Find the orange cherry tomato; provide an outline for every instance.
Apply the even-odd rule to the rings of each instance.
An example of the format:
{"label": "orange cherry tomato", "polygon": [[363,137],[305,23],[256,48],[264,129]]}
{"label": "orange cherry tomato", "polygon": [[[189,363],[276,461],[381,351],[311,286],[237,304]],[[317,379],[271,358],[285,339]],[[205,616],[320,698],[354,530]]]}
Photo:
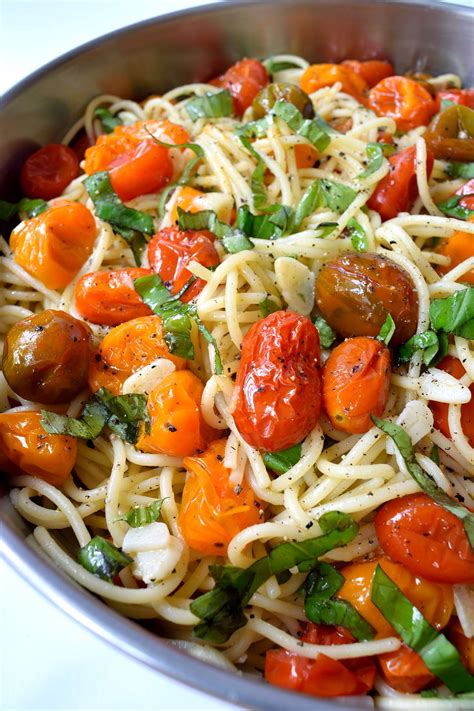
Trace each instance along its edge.
{"label": "orange cherry tomato", "polygon": [[441,112],[441,104],[443,100],[451,102],[460,105],[464,105],[474,110],[474,88],[470,89],[450,89],[439,91],[436,96],[436,108],[437,112]]}
{"label": "orange cherry tomato", "polygon": [[[418,188],[416,174],[416,147],[412,146],[394,155],[389,158],[390,171],[378,184],[368,201],[368,206],[379,213],[384,221],[394,218],[401,212],[408,211],[418,195]],[[434,159],[432,152],[427,150],[427,173],[429,178],[433,167]]]}
{"label": "orange cherry tomato", "polygon": [[67,436],[46,433],[40,423],[41,413],[34,411],[17,412],[0,414],[0,468],[14,475],[24,473],[37,477],[55,486],[62,486],[75,464],[77,451],[77,443],[75,438]]}
{"label": "orange cherry tomato", "polygon": [[151,429],[149,434],[142,433],[137,444],[138,449],[151,453],[162,453],[176,457],[185,457],[204,451],[208,443],[218,434],[205,421],[202,416],[200,404],[204,388],[202,382],[187,369],[174,372],[167,376],[150,392],[147,404],[147,408],[151,419]]}
{"label": "orange cherry tomato", "polygon": [[169,182],[173,173],[173,165],[169,155],[169,150],[148,140],[138,144],[134,149],[119,156],[110,164],[109,169],[110,180],[113,188],[122,201],[128,201],[142,195],[158,192]]}
{"label": "orange cherry tomato", "polygon": [[74,150],[65,145],[59,144],[50,144],[35,152],[27,158],[21,170],[20,179],[22,191],[27,197],[48,200],[60,196],[71,181],[80,174],[79,160]]}
{"label": "orange cherry tomato", "polygon": [[78,272],[92,252],[97,232],[95,220],[90,211],[80,203],[65,201],[61,204],[50,208],[36,217],[27,220],[21,223],[13,230],[10,240],[10,246],[14,254],[15,261],[29,273],[41,281],[49,289],[64,289]]}
{"label": "orange cherry tomato", "polygon": [[411,694],[416,693],[435,681],[436,677],[430,672],[420,655],[406,645],[402,645],[397,651],[378,655],[378,661],[382,675],[387,683],[396,690],[402,693],[407,693]]}
{"label": "orange cherry tomato", "polygon": [[[443,275],[469,258],[474,257],[474,240],[473,235],[462,231],[456,231],[448,239],[444,240],[436,250],[440,254],[450,257],[450,264],[446,266],[437,265],[437,270]],[[472,268],[462,275],[460,281],[474,285],[474,268]],[[474,222],[474,215],[467,219],[470,222]]]}
{"label": "orange cherry tomato", "polygon": [[303,74],[300,81],[301,87],[308,95],[324,87],[331,86],[337,82],[342,84],[342,91],[353,96],[361,103],[365,103],[365,98],[364,94],[367,92],[368,86],[364,78],[347,66],[336,64],[322,63],[324,64],[315,64],[308,67]]}
{"label": "orange cherry tomato", "polygon": [[321,269],[316,282],[316,296],[317,304],[326,321],[343,337],[360,336],[377,336],[388,315],[392,314],[396,327],[391,343],[397,345],[405,341],[415,333],[418,320],[418,299],[416,290],[410,278],[403,269],[389,259],[377,254],[346,253],[327,263]]}
{"label": "orange cherry tomato", "polygon": [[423,575],[425,579],[441,583],[474,583],[474,556],[461,520],[456,516],[438,505],[425,494],[421,493],[406,496],[387,502],[378,512],[375,519],[375,526],[380,545],[386,554],[403,565],[415,575]]}
{"label": "orange cherry tomato", "polygon": [[[173,294],[177,293],[186,283],[192,275],[187,266],[192,260],[206,267],[216,267],[220,262],[219,256],[213,244],[214,238],[213,233],[206,231],[182,231],[174,227],[161,229],[151,240],[148,247],[148,255],[150,266],[169,286]],[[203,280],[198,278],[182,296],[182,301],[187,302],[199,295],[205,284]]]}
{"label": "orange cherry tomato", "polygon": [[115,395],[121,394],[122,385],[127,378],[141,368],[149,364],[158,358],[165,358],[171,360],[179,370],[186,366],[185,360],[170,353],[163,337],[161,319],[155,315],[137,318],[119,325],[112,329],[105,337],[90,362],[88,378],[90,388],[94,392],[104,386]]}
{"label": "orange cherry tomato", "polygon": [[77,283],[75,289],[75,303],[80,316],[93,323],[114,326],[138,317],[151,315],[152,311],[143,301],[134,288],[134,280],[152,274],[151,270],[140,268],[128,268],[111,271],[94,272],[84,275]]}
{"label": "orange cherry tomato", "polygon": [[234,112],[240,117],[250,105],[256,96],[269,82],[269,77],[266,68],[258,60],[245,58],[230,67],[224,74],[213,81],[214,85],[228,89],[233,98]]}
{"label": "orange cherry tomato", "polygon": [[294,153],[295,157],[296,165],[298,169],[303,169],[313,167],[319,155],[317,151],[314,147],[309,144],[303,143],[299,143],[294,145]]}
{"label": "orange cherry tomato", "polygon": [[174,224],[178,224],[178,207],[187,212],[197,212],[201,210],[201,207],[194,204],[195,199],[204,195],[203,192],[187,186],[184,186],[177,188],[173,196],[174,204],[171,213],[171,220]]}
{"label": "orange cherry tomato", "polygon": [[430,581],[412,572],[407,567],[384,557],[377,560],[358,563],[351,563],[339,569],[346,580],[335,596],[345,600],[352,604],[358,611],[376,630],[376,639],[394,635],[394,630],[379,610],[371,601],[371,589],[373,576],[378,563],[386,573],[393,580],[410,602],[420,610],[429,623],[437,629],[442,629],[447,625],[453,611],[453,595],[451,586]]}
{"label": "orange cherry tomato", "polygon": [[379,341],[372,338],[359,337],[345,340],[332,351],[324,366],[323,373],[322,402],[323,408],[335,428],[350,433],[365,433],[373,426],[370,415],[381,416],[388,400],[391,372],[391,362],[390,351]]}
{"label": "orange cherry tomato", "polygon": [[182,501],[178,519],[179,528],[186,542],[191,548],[207,555],[225,555],[228,545],[234,536],[242,530],[261,522],[263,515],[260,502],[256,500],[253,491],[245,479],[240,486],[235,486],[229,479],[231,471],[223,465],[225,451],[226,439],[213,441],[201,456],[184,458],[183,464],[188,473],[182,496]]}
{"label": "orange cherry tomato", "polygon": [[386,60],[368,60],[364,61],[352,60],[343,60],[342,66],[347,67],[355,73],[363,78],[369,87],[371,88],[384,79],[394,75],[394,69],[391,63]]}
{"label": "orange cherry tomato", "polygon": [[370,90],[368,105],[378,116],[386,116],[395,119],[399,131],[407,131],[423,125],[427,125],[431,118],[436,112],[436,104],[427,90],[418,82],[410,78],[399,76],[389,76],[381,81]]}
{"label": "orange cherry tomato", "polygon": [[[470,386],[471,400],[461,406],[461,424],[463,432],[468,440],[470,445],[474,447],[474,384]],[[451,438],[451,435],[448,422],[448,404],[430,401],[429,405],[434,417],[434,424],[435,428],[441,431],[446,437]],[[447,372],[457,379],[462,378],[465,374],[465,370],[460,361],[452,356],[446,356],[436,367]]]}
{"label": "orange cherry tomato", "polygon": [[451,642],[455,645],[461,656],[463,662],[472,675],[474,672],[474,637],[469,638],[465,636],[458,620],[455,619],[450,626],[448,636]]}
{"label": "orange cherry tomato", "polygon": [[237,428],[244,439],[253,446],[271,451],[278,451],[292,446],[302,441],[316,425],[320,412],[320,378],[318,367],[320,351],[319,334],[309,319],[291,311],[278,311],[253,324],[243,339],[240,364],[237,376],[235,403],[233,415]]}

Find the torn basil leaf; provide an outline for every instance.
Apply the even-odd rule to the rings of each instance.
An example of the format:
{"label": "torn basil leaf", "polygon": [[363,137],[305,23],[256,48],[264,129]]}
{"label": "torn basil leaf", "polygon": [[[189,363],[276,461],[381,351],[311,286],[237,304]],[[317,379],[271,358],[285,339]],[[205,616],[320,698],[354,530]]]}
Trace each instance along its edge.
{"label": "torn basil leaf", "polygon": [[326,205],[334,212],[341,214],[349,207],[357,196],[356,191],[340,183],[326,179],[320,181]]}
{"label": "torn basil leaf", "polygon": [[94,536],[88,544],[81,548],[78,555],[78,560],[84,568],[94,575],[109,582],[124,568],[134,560],[111,543],[100,536]]}
{"label": "torn basil leaf", "polygon": [[227,252],[232,254],[249,249],[253,249],[254,245],[241,230],[234,228],[218,219],[216,214],[212,211],[207,210],[193,213],[184,211],[178,206],[178,225],[181,230],[210,230],[223,244],[224,248]]}
{"label": "torn basil leaf", "polygon": [[117,519],[117,521],[126,521],[131,528],[136,528],[148,525],[151,523],[156,522],[160,518],[162,506],[164,499],[157,499],[147,506],[137,506],[132,508],[125,514]]}
{"label": "torn basil leaf", "polygon": [[194,628],[194,636],[206,641],[219,644],[227,641],[234,632],[245,625],[247,620],[243,610],[255,592],[273,575],[277,576],[304,562],[314,565],[318,558],[334,548],[350,543],[357,534],[358,525],[349,515],[338,512],[328,512],[318,520],[323,534],[316,538],[295,542],[288,542],[278,545],[266,556],[258,560],[246,569],[230,566],[210,566],[210,572],[216,582],[214,589],[192,601],[190,608],[193,613],[203,621]]}
{"label": "torn basil leaf", "polygon": [[185,106],[187,112],[192,121],[196,121],[201,118],[216,118],[230,116],[233,111],[233,102],[231,93],[226,89],[216,92],[208,92],[201,96],[197,96],[187,102]]}
{"label": "torn basil leaf", "polygon": [[320,207],[324,204],[324,199],[320,180],[315,180],[306,190],[295,209],[290,224],[290,232],[293,233],[298,231],[304,219],[312,214]]}
{"label": "torn basil leaf", "polygon": [[101,107],[97,107],[95,111],[95,115],[100,121],[102,126],[105,133],[108,134],[112,133],[117,126],[123,125],[123,121],[117,116],[111,113],[109,109]]}
{"label": "torn basil leaf", "polygon": [[381,168],[383,163],[384,157],[384,150],[382,145],[378,143],[368,143],[366,149],[368,160],[368,164],[366,169],[357,177],[360,179],[364,179],[370,176]]}
{"label": "torn basil leaf", "polygon": [[286,230],[292,215],[292,209],[282,206],[276,212],[259,215],[252,214],[248,205],[242,205],[237,211],[235,229],[239,230],[249,237],[260,239],[274,239],[283,235]]}
{"label": "torn basil leaf", "polygon": [[352,247],[358,252],[367,252],[369,247],[368,242],[368,238],[366,233],[362,226],[355,218],[351,218],[347,224],[347,228],[349,231]]}
{"label": "torn basil leaf", "polygon": [[456,195],[443,202],[438,204],[438,208],[447,216],[456,218],[462,220],[466,220],[474,214],[474,211],[462,205],[461,202],[467,195]]}
{"label": "torn basil leaf", "polygon": [[321,315],[317,315],[319,316],[314,317],[313,322],[318,331],[320,340],[320,344],[322,348],[327,349],[332,345],[336,338],[336,334],[334,331]]}
{"label": "torn basil leaf", "polygon": [[272,57],[271,57],[264,62],[264,63],[269,74],[272,75],[278,72],[283,71],[289,69],[298,69],[299,65],[289,61],[279,61]]}
{"label": "torn basil leaf", "polygon": [[372,583],[371,596],[372,601],[399,635],[404,643],[419,654],[432,674],[441,679],[453,693],[464,693],[474,691],[474,677],[463,664],[459,653],[452,643],[441,633],[429,624],[418,608],[413,605],[381,567],[377,565]]}
{"label": "torn basil leaf", "polygon": [[272,116],[270,114],[262,118],[246,123],[236,129],[236,132],[239,137],[242,136],[246,138],[262,138],[267,135],[268,129],[272,121]]}
{"label": "torn basil leaf", "polygon": [[289,128],[297,134],[306,138],[314,145],[317,150],[321,153],[326,149],[329,144],[331,139],[327,132],[328,126],[318,117],[311,119],[305,119],[302,113],[292,104],[280,98],[275,104],[271,112],[280,118],[288,124]]}
{"label": "torn basil leaf", "polygon": [[433,445],[430,452],[429,456],[432,461],[439,466],[440,462],[439,449],[437,445]]}
{"label": "torn basil leaf", "polygon": [[408,362],[417,351],[423,350],[423,362],[426,366],[435,365],[447,355],[448,349],[448,344],[447,335],[441,332],[437,333],[431,329],[414,335],[399,347],[396,358],[398,363],[403,363]]}
{"label": "torn basil leaf", "polygon": [[280,310],[281,307],[276,304],[276,302],[269,298],[264,298],[259,304],[260,313],[264,318],[274,312]]}
{"label": "torn basil leaf", "polygon": [[284,474],[300,460],[302,451],[302,444],[297,444],[287,449],[276,452],[264,452],[263,459],[266,467],[278,474]]}
{"label": "torn basil leaf", "polygon": [[434,330],[446,333],[451,333],[469,339],[474,339],[474,287],[470,287],[455,292],[448,297],[435,299],[431,302],[430,309],[430,316],[431,324]]}
{"label": "torn basil leaf", "polygon": [[348,601],[341,599],[334,599],[334,596],[344,584],[344,576],[330,564],[320,561],[309,574],[304,584],[305,600],[304,604],[306,617],[315,624],[334,625],[342,626],[349,630],[358,641],[372,640],[375,636],[375,630]]}
{"label": "torn basil leaf", "polygon": [[401,454],[409,473],[423,491],[432,498],[434,502],[459,518],[462,522],[470,545],[474,550],[474,514],[461,504],[443,491],[421,467],[416,460],[414,449],[410,437],[402,427],[395,423],[371,415],[372,420],[376,426],[391,438]]}
{"label": "torn basil leaf", "polygon": [[389,343],[395,332],[396,326],[393,318],[389,312],[376,338],[387,346]]}
{"label": "torn basil leaf", "polygon": [[0,200],[0,220],[4,221],[8,221],[14,218],[18,214],[26,213],[25,214],[27,218],[35,217],[48,209],[48,203],[41,199],[36,199],[22,198],[21,200],[15,203],[7,202],[9,201]]}
{"label": "torn basil leaf", "polygon": [[264,179],[266,168],[265,164],[261,156],[253,147],[249,140],[243,135],[239,133],[239,138],[244,146],[257,161],[257,165],[252,174],[251,179],[251,187],[253,199],[253,203],[256,210],[265,211],[271,207],[268,204],[266,191],[264,183]]}
{"label": "torn basil leaf", "polygon": [[448,162],[445,169],[445,173],[451,178],[462,178],[468,180],[474,177],[474,162],[467,163],[457,162]]}

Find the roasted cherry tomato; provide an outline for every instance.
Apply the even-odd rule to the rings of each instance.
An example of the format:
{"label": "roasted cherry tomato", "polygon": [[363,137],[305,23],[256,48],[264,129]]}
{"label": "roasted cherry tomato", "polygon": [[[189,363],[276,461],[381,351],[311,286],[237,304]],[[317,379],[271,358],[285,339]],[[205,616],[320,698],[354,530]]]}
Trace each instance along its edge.
{"label": "roasted cherry tomato", "polygon": [[375,518],[375,527],[380,544],[385,553],[416,575],[423,575],[425,579],[443,583],[474,583],[474,555],[461,520],[456,516],[440,506],[424,493],[405,496],[388,502],[382,506]]}
{"label": "roasted cherry tomato", "polygon": [[279,451],[301,442],[316,425],[320,412],[320,378],[318,368],[320,351],[319,334],[309,319],[291,311],[278,311],[253,324],[243,340],[240,364],[237,376],[234,412],[234,420],[241,435],[252,446],[270,451]]}
{"label": "roasted cherry tomato", "polygon": [[430,672],[420,655],[406,645],[402,645],[397,651],[378,655],[378,661],[382,675],[387,683],[396,690],[402,693],[407,693],[411,694],[416,693],[435,681],[436,677]]}
{"label": "roasted cherry tomato", "polygon": [[335,64],[324,63],[309,66],[302,75],[300,82],[301,87],[308,95],[326,86],[331,86],[337,82],[342,84],[342,91],[353,96],[360,102],[364,103],[365,97],[368,87],[365,79],[350,68],[346,66]]}
{"label": "roasted cherry tomato", "polygon": [[[160,275],[163,281],[167,283],[173,294],[177,293],[186,283],[192,275],[186,267],[193,260],[206,267],[216,267],[220,262],[219,256],[213,244],[214,237],[212,233],[207,231],[182,231],[174,227],[161,229],[151,240],[148,247],[148,256],[151,269]],[[205,284],[203,280],[198,278],[182,296],[182,301],[187,302],[196,297],[202,290]]]}
{"label": "roasted cherry tomato", "polygon": [[15,261],[29,273],[40,280],[49,289],[64,289],[78,272],[92,252],[97,232],[95,220],[90,211],[80,203],[64,201],[35,217],[20,223],[13,231],[10,238],[10,246],[14,254]]}
{"label": "roasted cherry tomato", "polygon": [[149,434],[142,433],[137,444],[137,448],[143,451],[151,453],[162,453],[176,457],[186,457],[204,451],[211,440],[215,438],[217,434],[205,421],[202,416],[200,404],[204,388],[202,382],[188,370],[180,370],[172,373],[164,378],[149,394],[147,406],[151,421],[151,428]]}
{"label": "roasted cherry tomato", "polygon": [[451,624],[448,634],[450,641],[455,645],[461,656],[463,662],[471,674],[474,674],[474,637],[469,638],[465,636],[461,627],[459,620],[455,619]]}
{"label": "roasted cherry tomato", "polygon": [[65,145],[59,144],[50,144],[35,152],[27,158],[21,170],[20,179],[22,191],[27,197],[48,200],[60,196],[71,181],[80,174],[79,160],[74,150]]}
{"label": "roasted cherry tomato", "polygon": [[267,71],[264,66],[258,60],[246,58],[233,65],[221,76],[214,80],[212,83],[227,89],[233,97],[234,111],[240,117],[244,112],[252,103],[257,94],[269,83],[269,77]]}
{"label": "roasted cherry tomato", "polygon": [[22,320],[13,325],[7,335],[2,360],[2,367],[6,380],[14,392],[25,399],[47,404],[66,403],[76,396],[87,384],[88,363],[92,352],[91,331],[86,324],[63,311],[46,310]]}
{"label": "roasted cherry tomato", "polygon": [[474,179],[471,179],[458,189],[455,194],[457,195],[464,196],[459,202],[460,205],[470,210],[474,211]]}
{"label": "roasted cherry tomato", "polygon": [[346,253],[321,268],[316,284],[316,297],[318,306],[327,322],[343,337],[358,336],[377,336],[388,315],[392,314],[396,327],[391,343],[397,345],[405,341],[415,333],[418,319],[418,296],[412,281],[403,269],[389,259],[376,254]]}
{"label": "roasted cherry tomato", "polygon": [[[445,274],[466,260],[474,256],[474,238],[472,234],[461,231],[455,231],[450,237],[442,241],[440,245],[436,249],[437,252],[446,256],[450,257],[450,264],[446,266],[437,265],[437,271],[443,274]],[[471,268],[462,275],[459,281],[470,284],[474,286],[474,268]],[[467,219],[470,222],[474,222],[474,215]]]}
{"label": "roasted cherry tomato", "polygon": [[[470,385],[471,399],[468,403],[461,405],[461,424],[463,432],[472,447],[474,447],[474,384]],[[434,401],[430,401],[429,405],[434,417],[434,424],[435,428],[441,431],[446,437],[451,438],[451,435],[448,420],[448,413],[449,405],[446,403],[441,403]],[[457,379],[462,378],[465,374],[465,370],[460,361],[452,356],[446,356],[436,367],[447,372]]]}
{"label": "roasted cherry tomato", "polygon": [[171,360],[179,370],[186,366],[186,361],[170,353],[163,337],[161,318],[153,315],[134,319],[121,324],[112,329],[104,338],[98,350],[90,361],[88,378],[90,387],[93,393],[102,387],[106,388],[116,395],[120,394],[124,381],[135,372],[158,358],[165,358]]}
{"label": "roasted cherry tomato", "polygon": [[211,443],[205,452],[200,456],[184,458],[183,464],[188,473],[182,496],[182,501],[178,521],[179,527],[185,541],[192,548],[206,555],[215,555],[222,556],[226,554],[228,545],[234,536],[244,529],[261,522],[263,514],[260,503],[255,499],[252,489],[245,480],[239,486],[235,486],[229,479],[231,471],[223,465],[226,440],[221,439]]}
{"label": "roasted cherry tomato", "polygon": [[377,560],[358,563],[351,563],[341,568],[340,572],[344,575],[345,581],[336,596],[351,603],[358,611],[376,630],[376,638],[383,638],[396,634],[391,626],[371,600],[371,594],[372,580],[378,563],[384,571],[397,585],[410,602],[420,610],[429,623],[437,629],[443,629],[448,623],[453,610],[453,595],[451,586],[433,582],[414,574],[406,567],[384,557]]}
{"label": "roasted cherry tomato", "polygon": [[46,433],[40,423],[41,413],[34,411],[23,411],[0,414],[0,469],[14,475],[24,473],[37,477],[55,486],[61,486],[73,468],[76,460],[77,448],[76,438]]}
{"label": "roasted cherry tomato", "polygon": [[347,67],[357,74],[362,77],[370,88],[374,86],[381,81],[381,80],[394,75],[394,69],[391,63],[385,60],[368,60],[364,61],[352,60],[344,60],[341,65]]}
{"label": "roasted cherry tomato", "polygon": [[[378,184],[374,192],[368,200],[368,206],[379,213],[384,221],[394,218],[401,212],[408,211],[418,195],[418,188],[416,174],[416,147],[412,146],[394,155],[389,158],[390,171]],[[427,150],[427,174],[429,179],[433,166],[434,158],[432,152]]]}
{"label": "roasted cherry tomato", "polygon": [[303,625],[303,628],[298,635],[302,641],[312,644],[322,645],[347,644],[355,642],[356,640],[347,628],[341,626],[325,625],[308,622]]}
{"label": "roasted cherry tomato", "polygon": [[253,113],[256,118],[261,118],[270,112],[277,101],[284,100],[292,104],[302,113],[305,118],[310,119],[314,118],[315,114],[313,105],[308,95],[300,88],[294,84],[283,82],[269,84],[259,92],[252,102]]}
{"label": "roasted cherry tomato", "polygon": [[294,145],[294,153],[297,169],[303,169],[313,167],[319,155],[317,151],[313,146],[308,143],[298,143]]}
{"label": "roasted cherry tomato", "polygon": [[169,181],[173,173],[173,165],[169,155],[169,149],[154,143],[150,139],[140,143],[130,151],[122,154],[113,161],[109,167],[110,180],[113,188],[121,200],[128,201],[142,195],[159,192]]}
{"label": "roasted cherry tomato", "polygon": [[152,274],[150,270],[142,268],[127,268],[112,271],[94,272],[84,275],[77,283],[75,289],[75,303],[78,311],[82,317],[93,323],[115,326],[127,321],[143,316],[151,315],[152,311],[143,301],[134,288],[134,280]]}
{"label": "roasted cherry tomato", "polygon": [[371,414],[382,416],[389,394],[391,371],[391,359],[389,350],[379,341],[373,338],[359,337],[345,340],[332,351],[324,366],[323,373],[322,402],[323,408],[336,429],[351,433],[365,433],[372,427]]}
{"label": "roasted cherry tomato", "polygon": [[435,102],[426,89],[415,80],[400,76],[391,76],[384,79],[370,90],[368,106],[379,116],[387,116],[394,119],[399,131],[408,131],[422,125],[427,125],[436,110]]}
{"label": "roasted cherry tomato", "polygon": [[436,96],[436,107],[438,112],[441,112],[441,107],[443,100],[457,104],[467,106],[472,109],[474,109],[474,88],[469,89],[450,89],[439,91]]}
{"label": "roasted cherry tomato", "polygon": [[474,161],[474,110],[462,105],[455,105],[447,108],[433,119],[424,135],[427,145],[433,153],[435,158],[458,161]]}

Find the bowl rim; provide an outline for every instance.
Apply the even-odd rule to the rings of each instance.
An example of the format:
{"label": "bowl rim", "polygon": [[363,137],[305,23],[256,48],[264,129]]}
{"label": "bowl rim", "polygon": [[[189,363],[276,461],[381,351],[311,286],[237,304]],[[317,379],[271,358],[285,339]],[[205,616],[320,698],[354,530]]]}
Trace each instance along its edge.
{"label": "bowl rim", "polygon": [[[364,706],[363,697],[350,697],[326,699],[293,692],[264,683],[259,679],[233,673],[203,661],[175,647],[164,638],[154,634],[111,608],[99,598],[70,578],[42,553],[29,544],[30,536],[24,538],[1,517],[0,555],[9,566],[37,591],[65,614],[119,651],[160,673],[195,689],[234,704],[250,708],[277,711],[293,707],[298,711],[326,711],[330,709],[360,709]],[[106,41],[119,38],[131,32],[186,17],[198,17],[206,14],[240,8],[244,10],[256,6],[254,0],[224,0],[157,15],[108,32],[79,45],[39,67],[4,92],[2,104],[4,108],[23,92],[47,74]],[[474,8],[462,4],[442,2],[438,0],[358,0],[358,5],[383,4],[402,7],[415,6],[448,13],[452,12],[473,15]],[[349,0],[301,0],[299,4],[313,7],[317,4],[346,5]],[[291,0],[262,0],[259,5],[290,4]]]}

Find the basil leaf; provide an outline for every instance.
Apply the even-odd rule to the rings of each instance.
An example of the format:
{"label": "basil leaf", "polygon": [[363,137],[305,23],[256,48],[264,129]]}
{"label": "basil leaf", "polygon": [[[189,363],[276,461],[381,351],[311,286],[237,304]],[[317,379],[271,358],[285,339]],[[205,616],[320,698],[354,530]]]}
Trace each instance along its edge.
{"label": "basil leaf", "polygon": [[209,92],[201,96],[197,96],[186,103],[185,107],[188,114],[192,121],[196,121],[201,118],[217,118],[231,115],[233,111],[233,103],[231,94],[226,88],[215,93]]}
{"label": "basil leaf", "polygon": [[181,230],[210,230],[217,238],[221,240],[226,251],[233,254],[249,249],[253,249],[254,246],[242,231],[231,227],[227,224],[219,220],[214,212],[209,210],[193,213],[184,211],[178,206],[178,225]]}
{"label": "basil leaf", "polygon": [[374,424],[391,438],[400,452],[409,473],[423,491],[431,497],[433,501],[459,518],[463,523],[467,537],[472,548],[474,549],[474,514],[454,499],[453,499],[442,490],[429,475],[425,473],[418,463],[415,456],[414,449],[410,437],[404,429],[395,423],[370,415]]}
{"label": "basil leaf", "polygon": [[282,474],[286,472],[298,462],[301,457],[302,447],[300,443],[287,449],[276,452],[265,452],[263,456],[263,460],[267,468],[271,469],[278,474]]}
{"label": "basil leaf", "polygon": [[125,206],[113,189],[108,172],[102,171],[94,174],[85,179],[84,185],[94,204],[96,213],[98,217],[111,225],[114,229],[131,247],[137,265],[141,265],[141,254],[146,244],[145,234],[150,235],[154,233],[153,219],[146,213]]}
{"label": "basil leaf", "polygon": [[102,126],[105,133],[108,134],[112,133],[115,128],[120,125],[123,125],[123,121],[117,116],[111,113],[109,109],[101,107],[95,109],[95,115],[100,121]]}
{"label": "basil leaf", "polygon": [[474,691],[474,678],[463,664],[457,650],[446,637],[429,624],[422,614],[405,596],[390,577],[377,565],[372,583],[371,600],[400,636],[403,642],[420,655],[426,665],[433,675],[441,679],[452,692],[459,693]]}
{"label": "basil leaf", "polygon": [[134,561],[131,558],[101,536],[94,536],[88,544],[81,548],[78,555],[78,559],[82,566],[92,574],[109,582],[125,567]]}
{"label": "basil leaf", "polygon": [[292,62],[286,61],[279,61],[271,57],[265,61],[265,65],[268,73],[271,75],[284,70],[288,69],[299,68],[299,65]]}
{"label": "basil leaf", "polygon": [[320,344],[322,348],[326,349],[330,347],[336,338],[336,334],[334,331],[321,315],[317,315],[313,320],[313,322],[318,331],[320,339]]}
{"label": "basil leaf", "polygon": [[23,198],[16,203],[0,200],[0,220],[8,221],[20,213],[25,213],[27,217],[35,217],[48,209],[48,203],[41,199],[33,199]]}
{"label": "basil leaf", "polygon": [[289,127],[293,131],[297,134],[307,138],[316,148],[321,153],[326,149],[329,144],[331,139],[327,132],[328,125],[318,117],[311,119],[305,119],[302,113],[292,104],[280,98],[275,104],[272,110],[272,113],[282,119]]}
{"label": "basil leaf", "polygon": [[318,558],[334,548],[350,543],[357,534],[358,525],[349,515],[338,512],[328,512],[319,519],[319,524],[323,533],[319,537],[298,542],[286,542],[277,546],[266,556],[258,560],[246,569],[230,566],[210,566],[210,571],[216,582],[214,589],[192,601],[190,608],[193,613],[203,621],[194,628],[194,636],[215,643],[222,643],[228,640],[232,633],[247,623],[243,610],[255,592],[273,575],[277,576],[304,562],[315,563]]}
{"label": "basil leaf", "polygon": [[474,177],[474,162],[467,163],[457,162],[448,162],[445,169],[445,173],[452,178],[462,178],[468,180]]}
{"label": "basil leaf", "polygon": [[80,418],[74,418],[41,409],[41,416],[40,423],[44,430],[51,434],[61,434],[83,439],[92,440],[99,436],[106,424],[107,420],[107,410],[102,402],[94,398],[85,405]]}
{"label": "basil leaf", "polygon": [[447,333],[452,333],[468,339],[474,339],[474,288],[473,286],[460,290],[445,298],[434,299],[431,303],[430,308],[430,318],[433,329]]}
{"label": "basil leaf", "polygon": [[348,629],[358,641],[374,639],[375,629],[359,613],[349,602],[343,599],[332,599],[344,583],[344,577],[338,570],[328,563],[320,562],[309,574],[305,583],[305,601],[304,605],[306,616],[312,623],[330,625],[339,625]]}
{"label": "basil leaf", "polygon": [[267,196],[264,184],[264,179],[266,168],[264,161],[259,154],[253,147],[249,140],[243,135],[239,133],[239,138],[244,146],[257,161],[257,165],[252,174],[251,179],[251,186],[253,198],[253,203],[256,210],[265,211],[270,208],[267,201]]}
{"label": "basil leaf", "polygon": [[444,357],[447,352],[447,338],[445,344],[443,337],[445,334],[439,333],[438,335],[435,331],[429,330],[413,336],[400,346],[397,352],[397,363],[403,363],[408,362],[415,353],[419,350],[423,350],[423,361],[426,366],[433,365]]}
{"label": "basil leaf", "polygon": [[368,177],[380,169],[383,163],[384,157],[384,150],[382,145],[377,143],[369,143],[366,148],[366,152],[368,157],[368,163],[367,167],[358,177],[359,179]]}
{"label": "basil leaf", "polygon": [[298,231],[304,219],[315,212],[317,208],[321,207],[325,203],[320,180],[315,180],[306,190],[296,207],[290,224],[290,229],[291,233]]}
{"label": "basil leaf", "polygon": [[250,210],[248,205],[242,205],[237,211],[235,229],[243,232],[246,236],[261,239],[270,239],[277,238],[283,235],[290,221],[293,209],[282,206],[273,213],[258,215],[254,215]]}
{"label": "basil leaf", "polygon": [[246,123],[236,129],[236,132],[239,137],[254,138],[261,138],[265,136],[272,121],[272,115],[270,114],[262,118]]}
{"label": "basil leaf", "polygon": [[396,326],[393,318],[390,313],[389,313],[378,334],[376,338],[380,341],[387,345],[388,345],[395,332]]}
{"label": "basil leaf", "polygon": [[337,182],[326,179],[320,181],[326,205],[333,211],[340,214],[343,214],[357,196],[357,193],[352,189]]}
{"label": "basil leaf", "polygon": [[259,304],[259,308],[261,313],[264,318],[270,314],[281,309],[273,300],[269,298],[264,298]]}
{"label": "basil leaf", "polygon": [[368,242],[368,238],[365,231],[362,226],[355,218],[352,218],[348,221],[347,226],[350,234],[352,247],[358,252],[367,252],[369,247]]}
{"label": "basil leaf", "polygon": [[124,515],[115,520],[120,521],[126,521],[132,529],[144,526],[157,521],[160,518],[162,506],[164,499],[158,499],[148,506],[136,506],[131,509]]}
{"label": "basil leaf", "polygon": [[462,220],[467,220],[470,216],[474,215],[474,211],[460,204],[463,198],[467,197],[466,195],[460,196],[455,195],[450,198],[442,203],[438,203],[438,207],[445,215],[452,217]]}
{"label": "basil leaf", "polygon": [[429,455],[430,458],[435,464],[440,465],[439,449],[437,445],[433,445]]}
{"label": "basil leaf", "polygon": [[338,227],[338,223],[334,222],[329,222],[325,223],[320,223],[317,227],[316,229],[320,230],[321,234],[317,237],[322,239],[328,236]]}

